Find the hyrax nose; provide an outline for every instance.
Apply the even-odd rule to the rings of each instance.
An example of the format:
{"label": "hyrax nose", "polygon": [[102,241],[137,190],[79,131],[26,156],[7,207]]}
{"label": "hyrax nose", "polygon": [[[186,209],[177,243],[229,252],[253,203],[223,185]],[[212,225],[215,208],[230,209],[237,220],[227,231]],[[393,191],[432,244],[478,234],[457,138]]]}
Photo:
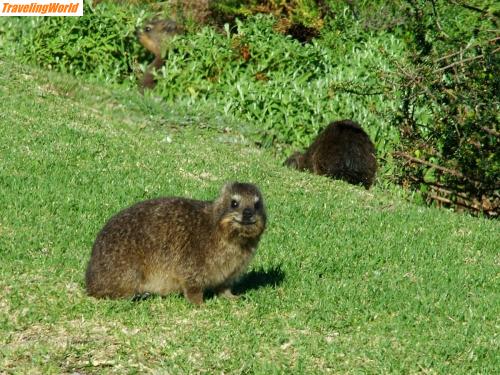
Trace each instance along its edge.
{"label": "hyrax nose", "polygon": [[253,215],[253,210],[249,208],[245,208],[243,211],[243,218],[246,219],[250,219]]}

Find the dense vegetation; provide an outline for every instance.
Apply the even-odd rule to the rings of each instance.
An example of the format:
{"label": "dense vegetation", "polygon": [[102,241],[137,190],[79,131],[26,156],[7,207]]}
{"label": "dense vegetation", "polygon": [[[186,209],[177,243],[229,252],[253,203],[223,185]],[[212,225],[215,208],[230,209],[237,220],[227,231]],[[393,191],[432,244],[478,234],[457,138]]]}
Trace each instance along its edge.
{"label": "dense vegetation", "polygon": [[499,127],[498,27],[499,7],[494,1],[476,1],[472,4],[453,1],[296,1],[284,2],[251,0],[238,2],[228,0],[195,2],[176,0],[168,10],[153,2],[123,6],[112,2],[86,3],[85,16],[80,18],[9,19],[0,21],[1,49],[3,54],[48,68],[134,86],[138,75],[150,59],[135,39],[135,29],[154,13],[173,14],[185,21],[190,32],[176,40],[169,49],[167,62],[159,74],[159,82],[153,93],[172,107],[185,112],[202,113],[213,119],[230,118],[244,137],[266,147],[272,147],[282,160],[293,148],[304,147],[332,119],[350,118],[363,124],[376,144],[381,167],[379,183],[395,181],[419,191],[423,199],[486,213],[492,216],[498,215],[500,204],[499,186],[500,166],[498,149]]}
{"label": "dense vegetation", "polygon": [[[500,208],[500,135],[499,109],[500,77],[498,73],[500,68],[500,39],[498,31],[499,14],[475,7],[459,8],[455,19],[437,17],[446,10],[430,2],[421,4],[415,3],[411,9],[414,21],[408,26],[411,38],[408,44],[413,49],[414,63],[398,67],[403,100],[398,115],[393,119],[400,128],[402,142],[397,156],[403,160],[403,172],[399,178],[405,184],[420,188],[428,200],[434,200],[442,204],[454,204],[472,211],[498,216]],[[419,111],[424,111],[426,116],[415,115]]]}

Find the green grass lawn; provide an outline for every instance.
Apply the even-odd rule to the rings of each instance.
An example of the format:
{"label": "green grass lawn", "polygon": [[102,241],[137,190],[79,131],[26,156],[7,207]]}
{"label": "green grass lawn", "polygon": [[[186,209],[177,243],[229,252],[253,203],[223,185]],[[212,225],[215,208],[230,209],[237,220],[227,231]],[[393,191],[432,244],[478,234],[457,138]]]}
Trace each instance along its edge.
{"label": "green grass lawn", "polygon": [[[188,118],[154,99],[120,88],[81,82],[67,75],[57,75],[0,61],[0,260],[0,373],[275,373],[496,373],[500,367],[500,347],[499,222],[405,203],[397,189],[389,191],[376,186],[371,191],[284,168],[271,152],[255,148],[222,120],[205,121],[203,116]],[[236,301],[211,297],[200,309],[189,304],[182,296],[154,297],[141,302],[96,300],[85,295],[83,275],[95,235],[111,215],[136,201],[171,194],[211,200],[226,180],[246,181],[258,184],[265,196],[269,218],[268,227],[248,274],[238,289],[242,296]]]}

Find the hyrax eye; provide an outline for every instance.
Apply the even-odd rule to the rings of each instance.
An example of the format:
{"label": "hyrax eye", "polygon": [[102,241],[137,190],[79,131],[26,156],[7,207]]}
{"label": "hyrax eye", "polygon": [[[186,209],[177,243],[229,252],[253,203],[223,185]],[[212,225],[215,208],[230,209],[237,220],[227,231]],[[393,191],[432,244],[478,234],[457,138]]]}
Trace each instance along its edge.
{"label": "hyrax eye", "polygon": [[238,201],[234,200],[231,200],[231,207],[233,208],[237,208],[239,205]]}
{"label": "hyrax eye", "polygon": [[254,207],[256,210],[260,209],[261,207],[261,203],[262,202],[259,201],[255,202]]}
{"label": "hyrax eye", "polygon": [[149,26],[146,26],[145,28],[145,32],[149,32],[153,29]]}

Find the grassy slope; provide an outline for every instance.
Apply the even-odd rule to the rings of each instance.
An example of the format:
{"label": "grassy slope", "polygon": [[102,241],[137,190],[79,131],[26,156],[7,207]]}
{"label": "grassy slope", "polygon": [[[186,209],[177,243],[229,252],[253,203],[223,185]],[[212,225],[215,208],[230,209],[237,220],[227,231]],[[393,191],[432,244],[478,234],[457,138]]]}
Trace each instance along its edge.
{"label": "grassy slope", "polygon": [[[410,205],[376,187],[369,192],[346,184],[284,169],[269,153],[233,142],[238,136],[217,131],[218,124],[184,124],[185,118],[165,122],[158,103],[128,91],[81,83],[68,76],[52,75],[0,61],[0,95],[3,109],[0,115],[0,286],[0,372],[130,373],[161,369],[173,372],[273,373],[293,368],[294,372],[401,372],[492,373],[499,368],[499,223]],[[110,215],[135,201],[162,195],[182,195],[211,200],[224,181],[235,179],[254,182],[262,187],[268,207],[270,222],[247,280],[240,288],[245,296],[236,302],[211,297],[203,308],[193,308],[182,297],[153,298],[137,304],[129,301],[97,301],[84,295],[83,274],[94,236]]]}

